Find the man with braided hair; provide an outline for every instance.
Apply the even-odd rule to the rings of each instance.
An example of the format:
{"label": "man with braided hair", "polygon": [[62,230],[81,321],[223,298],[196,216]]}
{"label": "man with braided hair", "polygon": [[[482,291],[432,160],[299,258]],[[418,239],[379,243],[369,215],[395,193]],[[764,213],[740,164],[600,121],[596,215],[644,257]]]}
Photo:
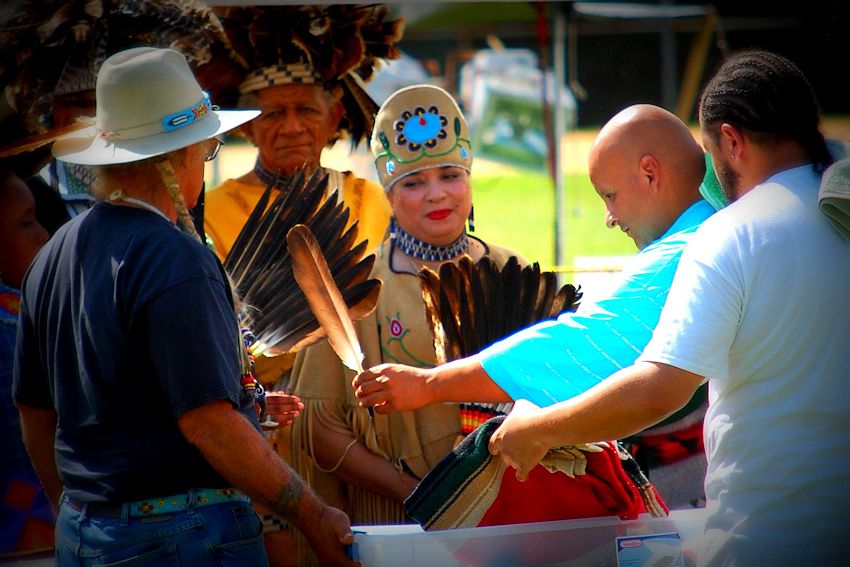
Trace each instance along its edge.
{"label": "man with braided hair", "polygon": [[630,435],[666,417],[684,404],[705,380],[709,385],[709,408],[705,418],[707,520],[704,533],[693,545],[700,563],[731,565],[832,565],[846,562],[845,540],[850,519],[850,435],[850,399],[847,388],[847,369],[850,365],[850,319],[835,313],[850,304],[850,242],[841,238],[817,208],[819,177],[831,160],[819,128],[819,113],[810,85],[798,68],[785,57],[763,51],[747,51],[729,58],[705,87],[699,109],[704,146],[710,153],[725,194],[732,203],[705,222],[684,252],[658,326],[638,361],[574,399],[541,409],[521,401],[492,438],[490,448],[524,478],[550,447]]}
{"label": "man with braided hair", "polygon": [[56,143],[53,150],[57,159],[99,168],[94,191],[102,201],[63,226],[37,255],[24,279],[14,369],[13,396],[20,413],[25,444],[37,474],[58,513],[56,549],[58,565],[108,564],[267,565],[260,521],[251,507],[251,499],[262,502],[300,529],[325,564],[352,565],[342,546],[353,541],[346,514],[325,504],[273,451],[260,434],[253,390],[239,383],[246,374],[245,356],[229,286],[221,264],[195,234],[187,208],[195,205],[202,190],[204,162],[214,159],[220,135],[256,117],[257,111],[218,111],[193,76],[185,57],[175,50],[138,47],[108,57],[97,74],[95,126]]}

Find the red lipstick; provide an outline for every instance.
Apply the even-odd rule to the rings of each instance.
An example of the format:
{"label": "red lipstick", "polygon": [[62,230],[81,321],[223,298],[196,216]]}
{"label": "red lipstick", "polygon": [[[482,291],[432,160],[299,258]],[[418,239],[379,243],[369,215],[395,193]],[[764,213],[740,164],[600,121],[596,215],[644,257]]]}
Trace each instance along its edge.
{"label": "red lipstick", "polygon": [[426,214],[427,217],[432,220],[442,220],[448,217],[451,213],[451,209],[442,209],[440,210],[432,211]]}

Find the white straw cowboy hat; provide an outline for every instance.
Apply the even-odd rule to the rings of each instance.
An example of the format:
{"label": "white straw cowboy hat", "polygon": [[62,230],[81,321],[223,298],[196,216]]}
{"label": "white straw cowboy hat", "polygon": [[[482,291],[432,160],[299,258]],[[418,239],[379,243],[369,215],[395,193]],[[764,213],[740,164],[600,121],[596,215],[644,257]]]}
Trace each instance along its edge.
{"label": "white straw cowboy hat", "polygon": [[97,76],[96,93],[97,108],[94,126],[57,140],[53,147],[53,154],[58,160],[85,165],[119,164],[142,160],[183,148],[226,132],[254,118],[259,114],[259,110],[221,111],[212,106],[208,96],[198,84],[184,56],[176,50],[145,47],[139,47],[119,52],[105,60]]}

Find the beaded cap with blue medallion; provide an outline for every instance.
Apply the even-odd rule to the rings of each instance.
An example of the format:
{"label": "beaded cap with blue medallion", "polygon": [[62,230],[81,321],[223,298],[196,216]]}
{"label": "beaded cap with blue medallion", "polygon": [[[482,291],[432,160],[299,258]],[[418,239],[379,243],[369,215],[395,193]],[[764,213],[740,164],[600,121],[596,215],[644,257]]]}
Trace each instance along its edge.
{"label": "beaded cap with blue medallion", "polygon": [[397,181],[407,175],[433,167],[456,166],[470,172],[473,159],[467,123],[458,105],[448,92],[436,86],[423,84],[400,89],[387,99],[377,114],[371,140],[371,147],[380,181],[386,192]]}

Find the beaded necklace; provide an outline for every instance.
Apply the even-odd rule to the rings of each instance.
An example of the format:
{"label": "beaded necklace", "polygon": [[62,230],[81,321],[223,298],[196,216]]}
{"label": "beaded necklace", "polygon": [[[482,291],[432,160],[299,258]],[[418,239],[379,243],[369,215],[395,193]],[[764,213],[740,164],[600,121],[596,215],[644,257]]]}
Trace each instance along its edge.
{"label": "beaded necklace", "polygon": [[263,166],[258,158],[255,163],[253,171],[258,178],[267,186],[273,183],[277,186],[279,186],[284,178],[284,176],[278,172],[269,169]]}
{"label": "beaded necklace", "polygon": [[466,253],[469,247],[469,239],[465,231],[453,242],[446,246],[439,246],[430,244],[414,237],[402,229],[396,222],[394,218],[391,218],[390,232],[392,243],[408,256],[425,261],[446,261]]}

